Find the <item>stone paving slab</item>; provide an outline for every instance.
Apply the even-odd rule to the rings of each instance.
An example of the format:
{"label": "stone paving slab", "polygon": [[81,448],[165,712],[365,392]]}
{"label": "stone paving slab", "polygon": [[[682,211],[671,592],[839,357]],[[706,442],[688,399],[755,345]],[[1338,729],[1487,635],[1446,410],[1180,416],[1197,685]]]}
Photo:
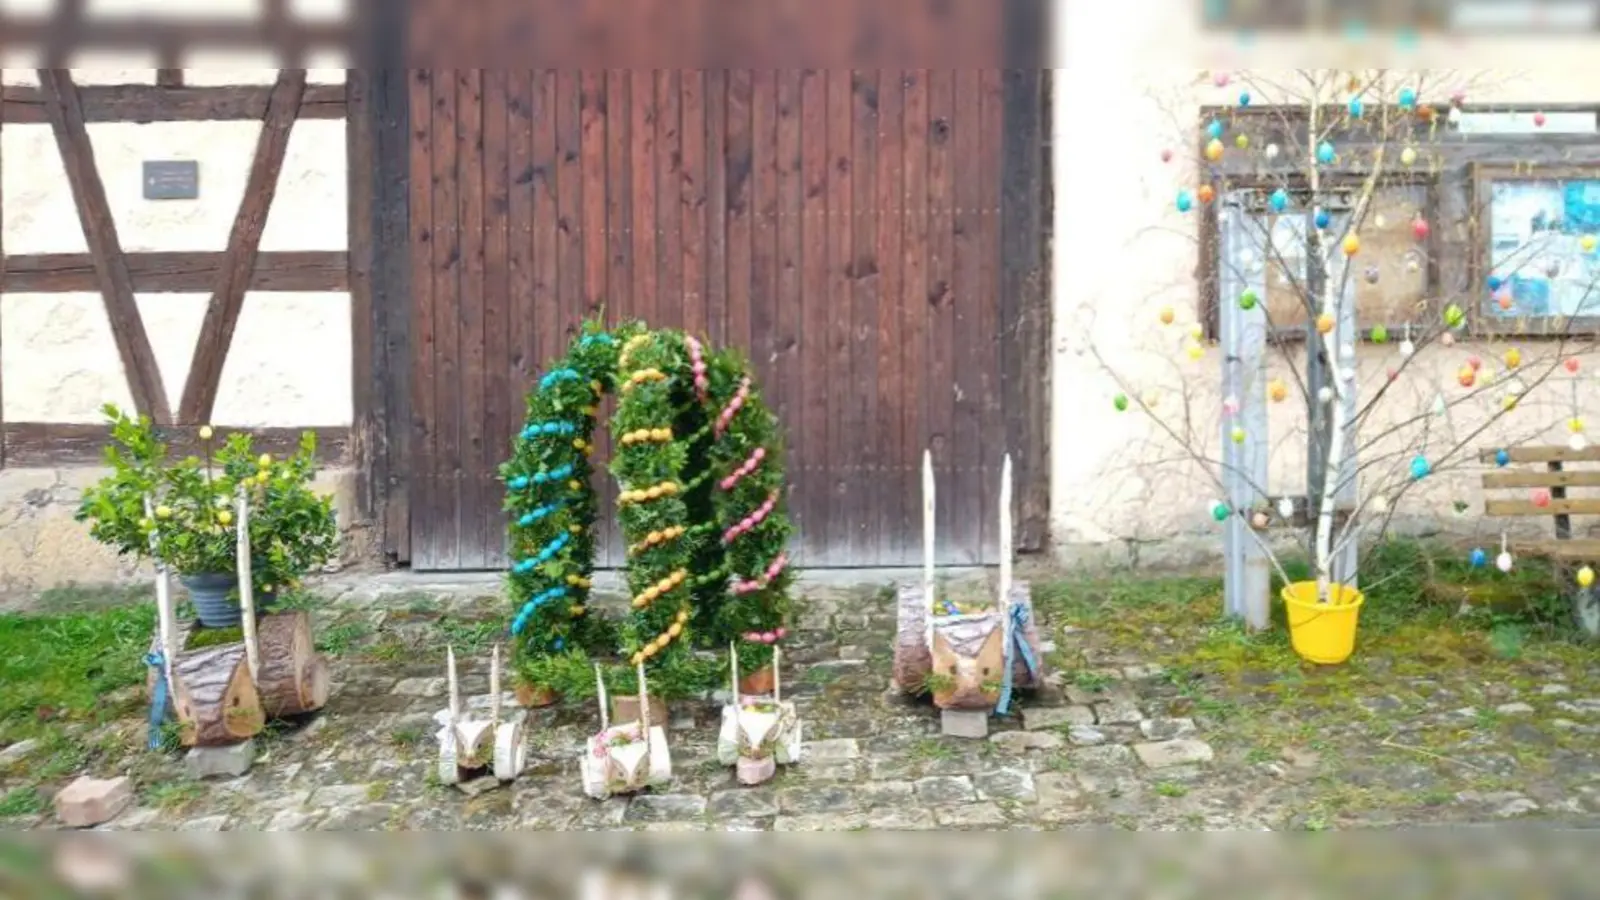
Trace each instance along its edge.
{"label": "stone paving slab", "polygon": [[[444,787],[433,776],[433,716],[442,704],[443,647],[449,640],[464,661],[463,689],[480,694],[488,686],[476,663],[505,619],[501,599],[446,586],[402,590],[385,581],[377,591],[354,586],[315,612],[319,640],[338,633],[332,699],[324,712],[257,737],[257,762],[247,774],[197,785],[184,777],[181,758],[144,753],[142,720],[105,725],[95,739],[124,744],[126,758],[98,760],[101,771],[131,771],[138,786],[135,807],[102,828],[210,830],[775,830],[1031,830],[1109,826],[1154,830],[1311,828],[1346,825],[1546,818],[1578,823],[1600,820],[1600,772],[1593,753],[1551,748],[1537,765],[1491,741],[1466,763],[1398,749],[1371,765],[1334,769],[1318,740],[1339,741],[1337,728],[1295,749],[1247,747],[1228,740],[1228,722],[1206,695],[1187,690],[1146,660],[1098,658],[1091,633],[1046,621],[1061,646],[1057,658],[1088,660],[1080,670],[1057,671],[1043,690],[1019,695],[1019,713],[993,719],[987,740],[940,738],[937,709],[888,690],[893,618],[889,594],[877,585],[810,589],[803,599],[784,682],[806,726],[804,759],[763,786],[741,787],[715,757],[716,697],[672,704],[673,782],[635,797],[591,801],[578,789],[577,752],[598,722],[590,704],[528,710],[531,755],[527,774],[515,783]],[[1600,735],[1600,699],[1548,686],[1527,697],[1463,697],[1442,686],[1421,708],[1403,683],[1399,702],[1419,722],[1482,719],[1464,705],[1509,717],[1524,715],[1518,704],[1559,704],[1562,727],[1583,735]],[[0,821],[14,827],[52,827],[42,815]],[[0,780],[0,793],[25,781],[13,767]],[[1409,747],[1403,732],[1390,743]]]}

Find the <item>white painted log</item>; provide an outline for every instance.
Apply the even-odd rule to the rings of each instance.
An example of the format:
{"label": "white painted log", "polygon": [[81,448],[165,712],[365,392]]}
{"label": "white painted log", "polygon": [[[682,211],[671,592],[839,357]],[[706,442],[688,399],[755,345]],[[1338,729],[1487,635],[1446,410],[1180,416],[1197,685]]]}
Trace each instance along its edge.
{"label": "white painted log", "polygon": [[456,661],[453,651],[453,646],[447,646],[447,698],[449,714],[449,725],[453,727],[459,721],[461,714],[461,707],[457,674]]}
{"label": "white painted log", "polygon": [[170,577],[166,564],[156,556],[158,541],[154,504],[147,494],[143,499],[145,516],[152,524],[149,542],[156,572],[155,586],[158,621],[159,642],[164,660],[164,673],[170,697],[175,689],[173,677],[174,663],[178,650],[176,638],[176,618],[170,590]]}
{"label": "white painted log", "polygon": [[526,769],[527,753],[522,722],[502,722],[494,725],[494,774],[500,781],[513,781]]}
{"label": "white painted log", "polygon": [[246,488],[240,486],[237,493],[235,523],[236,539],[236,562],[241,611],[241,625],[250,674],[253,680],[259,681],[261,662],[254,603],[251,549],[249,534],[249,506]]}
{"label": "white painted log", "polygon": [[490,678],[490,722],[497,726],[500,724],[501,712],[500,646],[497,642],[492,648]]}
{"label": "white painted log", "polygon": [[923,574],[924,602],[928,608],[925,629],[925,639],[928,646],[932,646],[935,591],[936,500],[935,495],[935,482],[931,454],[931,450],[925,450],[922,470],[924,567]]}
{"label": "white painted log", "polygon": [[1002,630],[1005,647],[1012,647],[1012,621],[1008,611],[1013,579],[1013,550],[1011,509],[1013,484],[1011,455],[1006,453],[1003,460],[998,506],[999,532],[999,594],[995,606],[1002,618]]}

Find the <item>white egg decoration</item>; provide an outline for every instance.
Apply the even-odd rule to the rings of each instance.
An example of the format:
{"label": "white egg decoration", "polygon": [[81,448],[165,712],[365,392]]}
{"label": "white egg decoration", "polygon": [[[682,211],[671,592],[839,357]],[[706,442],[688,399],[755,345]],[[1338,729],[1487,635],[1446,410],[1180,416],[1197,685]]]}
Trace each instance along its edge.
{"label": "white egg decoration", "polygon": [[1276,159],[1279,156],[1280,150],[1277,144],[1273,143],[1269,143],[1264,150],[1267,159],[1272,160]]}
{"label": "white egg decoration", "polygon": [[1326,404],[1331,402],[1334,397],[1334,392],[1332,388],[1325,386],[1319,389],[1317,394],[1319,402]]}
{"label": "white egg decoration", "polygon": [[1568,440],[1569,447],[1574,451],[1582,451],[1588,446],[1586,437],[1582,432],[1571,434]]}
{"label": "white egg decoration", "polygon": [[1387,220],[1385,214],[1379,213],[1375,215],[1374,226],[1380,229],[1387,227]]}
{"label": "white egg decoration", "polygon": [[1409,339],[1404,339],[1399,346],[1399,352],[1402,358],[1410,358],[1415,354],[1416,348],[1413,342]]}
{"label": "white egg decoration", "polygon": [[1340,370],[1340,376],[1343,381],[1348,382],[1354,382],[1357,376],[1356,368],[1347,366]]}
{"label": "white egg decoration", "polygon": [[1383,514],[1387,512],[1390,505],[1386,496],[1382,495],[1376,495],[1371,499],[1370,507],[1375,514]]}
{"label": "white egg decoration", "polygon": [[1340,350],[1340,358],[1347,361],[1354,359],[1356,351],[1353,344],[1348,342],[1341,345]]}
{"label": "white egg decoration", "polygon": [[1289,497],[1283,497],[1279,500],[1277,509],[1281,518],[1287,520],[1292,519],[1295,509],[1294,501]]}
{"label": "white egg decoration", "polygon": [[1496,565],[1499,570],[1504,573],[1509,573],[1513,567],[1513,560],[1512,556],[1509,552],[1503,551],[1496,557]]}

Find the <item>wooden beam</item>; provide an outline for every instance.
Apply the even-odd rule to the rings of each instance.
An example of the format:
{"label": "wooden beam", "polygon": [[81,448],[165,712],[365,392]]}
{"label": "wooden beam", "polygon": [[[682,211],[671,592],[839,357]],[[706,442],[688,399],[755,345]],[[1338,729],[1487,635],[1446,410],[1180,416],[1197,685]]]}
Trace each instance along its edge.
{"label": "wooden beam", "polygon": [[1574,539],[1547,538],[1539,540],[1512,540],[1511,549],[1517,553],[1545,557],[1560,561],[1600,563],[1600,540],[1592,539]]}
{"label": "wooden beam", "polygon": [[1521,471],[1498,471],[1487,473],[1483,476],[1483,485],[1485,489],[1556,487],[1568,488],[1573,487],[1600,487],[1600,470],[1576,471]]}
{"label": "wooden beam", "polygon": [[375,409],[381,388],[375,376],[374,319],[372,285],[375,221],[372,213],[378,189],[373,144],[377,124],[372,114],[372,91],[377,74],[369,70],[352,70],[347,77],[348,124],[346,129],[347,187],[347,219],[349,230],[351,300],[353,439],[358,475],[357,510],[363,521],[373,522],[378,513],[379,481],[384,475],[384,450],[379,420]]}
{"label": "wooden beam", "polygon": [[282,69],[270,98],[240,206],[229,239],[225,261],[200,330],[179,409],[179,421],[198,424],[210,418],[226,356],[232,341],[286,153],[293,124],[306,86],[306,69]]}
{"label": "wooden beam", "polygon": [[87,131],[77,90],[67,69],[41,69],[36,72],[49,100],[46,106],[89,251],[94,260],[98,285],[137,411],[158,424],[170,424],[172,420],[168,397],[134,297],[133,283],[120,243]]}
{"label": "wooden beam", "polygon": [[[368,376],[375,386],[372,414],[383,454],[384,468],[376,483],[383,534],[383,551],[397,562],[410,562],[410,497],[412,421],[412,256],[410,156],[412,147],[411,77],[404,65],[374,69],[377,80],[371,100],[375,121],[373,173],[377,179],[377,195],[370,214],[374,220],[375,260],[371,288],[373,295],[373,369]],[[397,36],[389,49],[379,49],[377,53],[399,55]],[[403,21],[391,23],[392,33],[403,34]]]}
{"label": "wooden beam", "polygon": [[161,68],[157,70],[156,83],[158,87],[167,88],[182,87],[184,83],[184,70],[180,68]]}
{"label": "wooden beam", "polygon": [[57,12],[46,14],[0,13],[0,30],[9,46],[57,45],[62,51],[87,49],[148,51],[152,46],[191,47],[256,51],[298,46],[308,47],[344,48],[356,30],[347,22],[294,20],[274,29],[264,29],[259,19],[232,17],[153,17],[145,15],[82,18],[65,35]]}
{"label": "wooden beam", "polygon": [[[95,465],[104,463],[104,450],[109,442],[109,428],[101,424],[54,423],[29,422],[0,424],[0,432],[8,449],[7,465],[11,467],[39,467],[59,465]],[[217,426],[213,442],[225,440],[230,432],[242,432],[251,435],[256,452],[284,456],[297,450],[303,433],[311,430],[317,437],[317,460],[324,466],[342,466],[350,463],[349,429],[345,427],[287,428],[232,428]],[[200,454],[201,447],[197,426],[168,426],[156,427],[157,438],[167,444],[169,456],[175,458]]]}
{"label": "wooden beam", "polygon": [[[79,86],[85,120],[90,123],[113,122],[225,121],[230,120],[258,121],[264,118],[272,86],[258,85],[165,87],[148,85]],[[7,122],[20,124],[49,122],[43,90],[34,86],[10,85],[0,88],[0,118]],[[304,119],[340,119],[346,117],[344,85],[309,85],[302,98],[298,117]]]}
{"label": "wooden beam", "polygon": [[1561,515],[1600,515],[1600,498],[1581,498],[1579,499],[1551,499],[1545,506],[1540,506],[1529,500],[1488,499],[1485,503],[1485,515],[1492,517],[1551,517]]}
{"label": "wooden beam", "polygon": [[[341,292],[349,289],[348,254],[342,251],[260,251],[248,287],[249,291],[287,292]],[[178,251],[124,254],[135,291],[143,293],[208,292],[215,287],[227,256],[221,252]],[[87,292],[99,289],[92,254],[61,253],[11,256],[0,273],[0,291],[38,293]]]}
{"label": "wooden beam", "polygon": [[[1574,450],[1569,447],[1551,445],[1549,446],[1525,446],[1504,448],[1509,457],[1509,462],[1520,463],[1581,462],[1600,462],[1600,445],[1589,445],[1581,450]],[[1485,463],[1496,463],[1500,449],[1489,449],[1480,452],[1479,461]]]}

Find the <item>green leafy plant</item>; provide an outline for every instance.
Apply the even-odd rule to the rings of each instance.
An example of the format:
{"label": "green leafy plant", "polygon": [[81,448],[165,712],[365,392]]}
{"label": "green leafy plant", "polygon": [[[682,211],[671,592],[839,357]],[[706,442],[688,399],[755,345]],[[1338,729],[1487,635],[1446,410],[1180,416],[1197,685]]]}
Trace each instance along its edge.
{"label": "green leafy plant", "polygon": [[253,582],[257,591],[269,596],[281,588],[296,586],[303,575],[328,561],[337,552],[337,531],[331,498],[319,495],[309,487],[315,475],[315,435],[307,431],[296,453],[282,459],[256,453],[247,434],[233,433],[218,445],[209,426],[200,428],[202,454],[171,462],[148,417],[133,418],[109,403],[104,409],[112,434],[104,456],[111,473],[84,493],[76,518],[90,523],[90,535],[124,555],[159,559],[181,576],[235,571],[237,542],[234,517],[238,492],[243,488],[251,501],[250,538]]}

